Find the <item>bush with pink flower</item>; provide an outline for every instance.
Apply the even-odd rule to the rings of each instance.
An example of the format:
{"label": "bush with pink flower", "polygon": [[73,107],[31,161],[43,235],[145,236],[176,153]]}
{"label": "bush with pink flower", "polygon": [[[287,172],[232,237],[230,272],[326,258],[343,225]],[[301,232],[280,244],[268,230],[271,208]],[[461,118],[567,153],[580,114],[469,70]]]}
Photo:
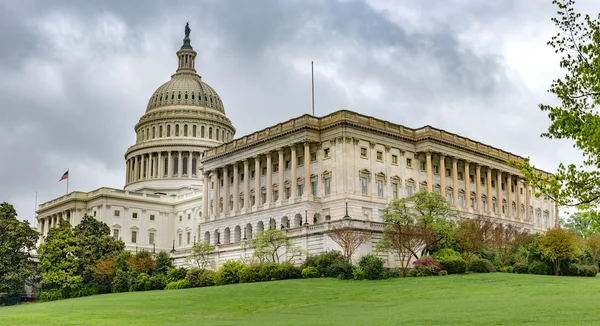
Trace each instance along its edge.
{"label": "bush with pink flower", "polygon": [[413,263],[414,267],[409,274],[412,276],[438,276],[442,268],[439,262],[434,259],[430,257],[424,257],[418,260]]}

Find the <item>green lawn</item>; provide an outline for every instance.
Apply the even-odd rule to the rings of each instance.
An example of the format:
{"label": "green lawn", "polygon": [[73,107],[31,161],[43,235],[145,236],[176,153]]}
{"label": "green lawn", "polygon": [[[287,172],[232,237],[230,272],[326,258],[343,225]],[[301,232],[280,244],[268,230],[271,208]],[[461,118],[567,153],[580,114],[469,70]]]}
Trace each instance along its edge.
{"label": "green lawn", "polygon": [[556,277],[494,273],[440,277],[397,279],[381,281],[343,281],[331,279],[294,280],[178,290],[112,294],[44,303],[38,303],[9,307],[0,307],[0,325],[262,325],[441,325],[493,325],[538,324],[553,325],[600,324],[600,278]]}

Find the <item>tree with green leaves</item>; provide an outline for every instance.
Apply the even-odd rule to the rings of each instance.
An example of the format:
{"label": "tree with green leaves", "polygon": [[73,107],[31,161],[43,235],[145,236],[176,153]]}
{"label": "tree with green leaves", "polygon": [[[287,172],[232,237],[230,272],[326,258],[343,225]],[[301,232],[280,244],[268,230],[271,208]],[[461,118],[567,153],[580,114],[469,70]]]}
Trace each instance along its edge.
{"label": "tree with green leaves", "polygon": [[201,269],[205,269],[210,266],[212,262],[211,255],[214,251],[215,247],[209,244],[208,242],[201,241],[194,244],[191,254],[188,257],[188,261],[191,265]]}
{"label": "tree with green leaves", "polygon": [[568,230],[574,234],[578,236],[583,238],[587,238],[594,234],[600,233],[600,214],[596,211],[590,210],[588,211],[580,211],[570,215],[568,218],[561,219],[561,225]]}
{"label": "tree with green leaves", "polygon": [[548,113],[551,123],[547,131],[541,136],[550,139],[565,139],[574,141],[574,147],[581,151],[584,160],[582,165],[561,163],[554,175],[545,174],[536,169],[526,160],[523,164],[512,162],[521,169],[527,183],[534,188],[536,196],[546,196],[562,206],[573,206],[581,208],[595,208],[600,201],[600,134],[596,131],[600,129],[600,117],[597,112],[600,101],[600,20],[575,12],[575,0],[553,0],[553,4],[557,7],[557,16],[551,19],[560,30],[548,43],[556,53],[561,54],[560,67],[566,71],[564,77],[554,80],[548,91],[555,95],[558,101],[556,105],[540,104],[541,110]]}
{"label": "tree with green leaves", "polygon": [[579,252],[578,239],[568,231],[560,228],[549,229],[544,235],[542,235],[539,241],[539,251],[542,257],[549,262],[553,263],[554,267],[555,275],[559,276],[560,266],[561,262],[565,260],[571,260],[576,258]]}
{"label": "tree with green leaves", "polygon": [[31,283],[35,270],[35,265],[31,258],[30,252],[35,249],[35,245],[38,238],[38,233],[30,227],[28,222],[18,220],[16,211],[12,205],[5,202],[0,205],[0,294],[5,293],[9,295],[13,295],[23,293],[25,285]]}
{"label": "tree with green leaves", "polygon": [[284,231],[274,229],[270,229],[258,233],[249,243],[249,247],[254,250],[253,256],[261,263],[281,263],[280,259],[285,259],[285,262],[291,262],[294,258],[299,257],[304,254],[304,250],[300,247],[294,244],[292,240],[288,238]]}

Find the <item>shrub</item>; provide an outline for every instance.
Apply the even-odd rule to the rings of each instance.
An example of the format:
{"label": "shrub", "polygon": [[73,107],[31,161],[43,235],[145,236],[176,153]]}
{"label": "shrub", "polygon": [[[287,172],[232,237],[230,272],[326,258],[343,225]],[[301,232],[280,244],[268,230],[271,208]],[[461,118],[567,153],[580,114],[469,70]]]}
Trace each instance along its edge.
{"label": "shrub", "polygon": [[165,278],[164,274],[160,273],[159,273],[152,276],[151,276],[149,280],[151,285],[151,290],[162,290],[165,288],[166,284]]}
{"label": "shrub", "polygon": [[83,285],[73,289],[69,292],[69,297],[71,298],[75,298],[89,296],[98,294],[98,288],[95,284],[91,284],[89,285]]}
{"label": "shrub", "polygon": [[291,263],[288,262],[286,263],[279,264],[279,278],[277,279],[295,279],[300,278],[302,277],[300,268],[295,266]]}
{"label": "shrub", "polygon": [[125,292],[129,291],[130,283],[130,276],[128,272],[123,270],[117,269],[111,285],[112,287],[112,292],[116,293],[121,292]]}
{"label": "shrub", "polygon": [[152,288],[152,283],[148,274],[144,273],[140,273],[136,278],[132,280],[130,287],[130,291],[144,291],[151,290]]}
{"label": "shrub", "polygon": [[384,265],[382,259],[373,254],[367,254],[369,255],[362,256],[359,262],[359,266],[363,269],[365,278],[369,280],[374,280],[383,279],[385,276],[385,270]]}
{"label": "shrub", "polygon": [[398,268],[388,268],[390,269],[386,269],[385,276],[385,278],[398,278],[402,276],[402,273],[400,269]]}
{"label": "shrub", "polygon": [[167,275],[165,280],[167,284],[173,282],[174,282],[185,279],[187,275],[187,269],[183,268],[172,268],[168,270]]}
{"label": "shrub", "polygon": [[459,256],[453,256],[439,261],[440,264],[442,269],[446,270],[448,274],[461,274],[465,273],[466,269],[466,261]]}
{"label": "shrub", "polygon": [[50,301],[61,300],[65,298],[64,295],[63,291],[60,289],[52,289],[48,290],[45,290],[39,293],[37,299],[41,302],[46,302]]}
{"label": "shrub", "polygon": [[335,263],[342,262],[348,262],[346,258],[338,251],[328,251],[317,255],[312,256],[308,256],[304,263],[303,263],[301,267],[304,268],[311,266],[316,267],[318,271],[320,276],[330,277],[327,272],[331,265]]}
{"label": "shrub", "polygon": [[211,270],[205,270],[200,276],[198,284],[199,287],[212,286],[216,285],[215,284],[216,274],[217,273]]}
{"label": "shrub", "polygon": [[319,273],[316,267],[312,266],[308,266],[310,267],[303,268],[301,273],[303,278],[315,278],[319,277]]}
{"label": "shrub", "polygon": [[222,285],[239,283],[240,279],[240,271],[244,268],[244,264],[240,261],[235,260],[231,260],[224,263],[216,274],[215,279],[215,285]]}
{"label": "shrub", "polygon": [[520,262],[516,262],[512,267],[513,267],[513,271],[514,273],[523,274],[527,274],[528,272],[528,265],[524,263]]}
{"label": "shrub", "polygon": [[190,287],[200,287],[211,286],[215,285],[215,272],[210,270],[197,268],[193,268],[188,271],[186,278],[190,283]]}
{"label": "shrub", "polygon": [[580,271],[579,275],[581,276],[596,277],[596,276],[598,272],[598,267],[595,265],[580,265]]}
{"label": "shrub", "polygon": [[442,260],[450,258],[461,258],[461,254],[452,249],[448,248],[442,248],[436,252],[431,255],[434,259],[439,261]]}
{"label": "shrub", "polygon": [[260,264],[259,276],[261,281],[271,281],[280,279],[278,273],[279,275],[279,264],[275,263],[265,263],[261,265]]}
{"label": "shrub", "polygon": [[261,265],[257,264],[252,264],[250,265],[245,265],[240,272],[240,283],[260,282],[261,281],[260,274]]}
{"label": "shrub", "polygon": [[365,274],[363,269],[360,265],[356,265],[354,266],[353,267],[353,279],[356,280],[361,280],[365,279]]}
{"label": "shrub", "polygon": [[410,270],[407,276],[410,277],[416,277],[418,273],[418,271],[417,270],[413,268],[413,269]]}
{"label": "shrub", "polygon": [[490,260],[479,258],[471,260],[467,264],[466,271],[472,273],[487,273],[494,272],[496,271],[494,265],[489,261]]}
{"label": "shrub", "polygon": [[439,273],[439,276],[447,276],[448,274],[449,273],[445,270],[441,270]]}
{"label": "shrub", "polygon": [[508,273],[513,273],[514,271],[514,267],[509,265],[507,266],[503,266],[498,269],[499,272]]}
{"label": "shrub", "polygon": [[182,279],[182,280],[171,282],[167,284],[165,288],[166,290],[181,289],[190,288],[191,286],[190,282],[186,279]]}
{"label": "shrub", "polygon": [[550,275],[551,270],[550,270],[549,266],[545,263],[540,261],[533,261],[533,262],[529,264],[528,271],[529,274],[546,275]]}
{"label": "shrub", "polygon": [[325,272],[326,277],[333,277],[341,279],[353,279],[353,267],[349,262],[344,259],[340,261],[335,262],[329,266]]}
{"label": "shrub", "polygon": [[413,263],[414,267],[413,270],[415,271],[413,276],[420,276],[418,277],[427,276],[435,276],[439,275],[439,271],[443,269],[437,261],[430,257],[425,257],[417,260]]}

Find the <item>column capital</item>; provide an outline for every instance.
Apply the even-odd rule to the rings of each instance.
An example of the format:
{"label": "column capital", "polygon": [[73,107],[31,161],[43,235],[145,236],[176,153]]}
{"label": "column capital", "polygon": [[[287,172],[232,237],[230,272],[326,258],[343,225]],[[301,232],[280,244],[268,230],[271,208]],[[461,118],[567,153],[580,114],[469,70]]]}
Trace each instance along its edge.
{"label": "column capital", "polygon": [[455,156],[451,156],[452,158],[453,165],[454,164],[456,164],[457,163],[459,158]]}
{"label": "column capital", "polygon": [[392,147],[388,145],[384,145],[385,152],[390,152],[391,148]]}
{"label": "column capital", "polygon": [[336,138],[333,138],[329,140],[331,145],[334,146],[336,145]]}
{"label": "column capital", "polygon": [[277,148],[276,151],[280,154],[284,153],[285,152],[285,148],[281,147]]}

